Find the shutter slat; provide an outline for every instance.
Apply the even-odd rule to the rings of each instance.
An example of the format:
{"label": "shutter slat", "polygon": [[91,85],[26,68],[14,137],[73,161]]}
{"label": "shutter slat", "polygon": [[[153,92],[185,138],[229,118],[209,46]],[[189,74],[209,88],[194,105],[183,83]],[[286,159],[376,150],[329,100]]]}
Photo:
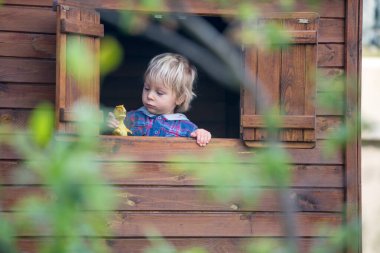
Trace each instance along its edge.
{"label": "shutter slat", "polygon": [[[74,111],[67,110],[63,109],[61,109],[59,113],[59,117],[61,122],[77,122],[81,119],[79,119],[74,115],[76,115]],[[98,118],[101,123],[103,120],[103,112],[101,111],[99,111],[99,115],[97,115],[97,120]]]}
{"label": "shutter slat", "polygon": [[[281,128],[285,128],[306,129],[314,129],[315,127],[315,117],[313,116],[279,116],[279,120],[280,124],[278,127]],[[257,128],[263,128],[267,127],[267,123],[264,116],[260,115],[243,115],[242,118],[242,126],[244,127]]]}
{"label": "shutter slat", "polygon": [[[241,109],[241,114],[255,114],[256,108],[256,103],[254,97],[252,95],[257,93],[257,86],[256,75],[252,76],[254,80],[249,84],[251,85],[250,89],[246,88],[242,88],[241,95],[243,98],[241,101],[242,111]],[[245,61],[245,65],[246,71],[255,70],[257,69],[257,49],[255,48],[248,48],[246,52],[247,57],[246,57]],[[254,139],[255,134],[255,130],[253,129],[246,129],[242,128],[241,130],[242,132],[243,138],[252,139]]]}
{"label": "shutter slat", "polygon": [[[271,106],[278,106],[280,102],[279,92],[281,84],[280,76],[281,72],[281,50],[276,50],[265,52],[263,50],[259,50],[258,62],[266,61],[268,63],[266,65],[258,64],[258,69],[257,73],[258,83],[259,88],[257,90],[256,97],[259,99],[256,99],[257,106],[256,115],[265,114],[270,107]],[[262,140],[268,138],[268,132],[264,129],[256,129],[255,139]],[[267,66],[272,66],[270,68]]]}
{"label": "shutter slat", "polygon": [[292,39],[291,42],[291,43],[302,44],[313,44],[317,43],[317,31],[313,30],[314,31],[288,31],[288,33]]}
{"label": "shutter slat", "polygon": [[62,18],[61,23],[61,32],[66,33],[71,33],[75,34],[92,36],[97,37],[103,37],[104,35],[104,27],[102,24],[82,23],[76,23]]}

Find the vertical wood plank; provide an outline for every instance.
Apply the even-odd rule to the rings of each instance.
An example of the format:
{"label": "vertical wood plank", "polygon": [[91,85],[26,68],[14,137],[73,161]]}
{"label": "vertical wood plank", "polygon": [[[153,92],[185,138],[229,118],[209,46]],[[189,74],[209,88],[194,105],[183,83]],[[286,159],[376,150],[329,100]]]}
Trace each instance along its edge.
{"label": "vertical wood plank", "polygon": [[[254,96],[256,96],[257,90],[257,48],[255,47],[247,47],[245,53],[245,68],[251,78],[253,79],[251,83],[252,85],[251,90],[247,89],[248,88],[243,87],[243,96],[242,103],[241,114],[245,114],[250,115],[255,114],[256,106]],[[255,134],[255,129],[250,129],[244,128],[246,129],[242,129],[243,140],[247,139],[250,140],[254,138]]]}
{"label": "vertical wood plank", "polygon": [[[305,108],[304,102],[305,100],[305,50],[305,46],[295,44],[297,45],[291,45],[285,50],[283,50],[282,59],[282,65],[288,67],[282,70],[281,79],[282,79],[281,92],[281,111],[287,115],[303,115]],[[281,133],[281,141],[303,141],[303,130],[283,130]],[[297,19],[284,20],[284,29],[306,29],[306,25],[297,23]]]}
{"label": "vertical wood plank", "polygon": [[[68,110],[73,108],[74,103],[80,96],[80,90],[78,76],[75,75],[76,71],[82,72],[80,70],[76,70],[74,66],[69,62],[71,61],[66,61],[67,74],[66,79],[66,98],[64,110]],[[72,34],[67,34],[67,51],[73,50],[76,46],[80,45],[80,36]],[[67,12],[67,19],[76,22],[80,23],[80,9],[74,8],[70,8]],[[71,133],[75,133],[75,125],[71,122],[64,122],[65,128],[65,132]],[[69,54],[73,54],[70,51]]]}
{"label": "vertical wood plank", "polygon": [[[311,115],[315,116],[315,109],[316,99],[315,101],[316,93],[316,79],[317,61],[316,61],[318,54],[318,46],[314,45],[306,45],[305,52],[306,56],[305,69],[306,67],[305,80],[305,98],[304,102],[305,106],[305,115]],[[316,137],[316,131],[312,130],[305,129],[303,139],[310,142],[315,141]],[[316,30],[318,24],[314,23],[308,25],[306,29],[311,30]]]}
{"label": "vertical wood plank", "polygon": [[[257,77],[259,86],[257,90],[256,99],[256,115],[265,115],[272,106],[277,107],[280,102],[280,84],[281,62],[281,51],[276,49],[268,51],[258,50],[258,64]],[[268,131],[263,129],[256,129],[255,140],[267,140],[269,136],[268,135]]]}
{"label": "vertical wood plank", "polygon": [[66,90],[66,74],[67,76],[66,64],[67,58],[66,60],[67,50],[66,52],[67,44],[67,35],[62,33],[60,27],[60,20],[66,17],[66,13],[63,9],[61,5],[57,10],[56,24],[57,28],[57,32],[56,61],[56,100],[55,117],[56,127],[58,131],[64,130],[64,124],[60,120],[60,108],[64,108],[65,104]]}
{"label": "vertical wood plank", "polygon": [[[347,221],[355,222],[360,228],[361,204],[361,197],[360,150],[361,146],[360,137],[360,119],[359,115],[360,103],[360,85],[361,63],[360,59],[361,47],[361,27],[362,0],[347,0],[346,3],[346,59],[345,66],[347,78],[346,97],[346,123],[347,127],[355,127],[354,136],[351,136],[351,141],[346,144],[345,160],[346,168],[346,190],[347,212]],[[353,253],[361,252],[361,236],[358,236],[359,243],[357,248],[349,250]]]}

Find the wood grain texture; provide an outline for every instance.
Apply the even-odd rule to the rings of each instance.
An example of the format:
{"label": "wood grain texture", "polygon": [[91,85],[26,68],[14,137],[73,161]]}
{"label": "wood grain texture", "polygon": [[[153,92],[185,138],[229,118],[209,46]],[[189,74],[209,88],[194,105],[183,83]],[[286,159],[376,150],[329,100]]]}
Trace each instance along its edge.
{"label": "wood grain texture", "polygon": [[320,23],[319,32],[319,37],[318,39],[319,43],[329,43],[333,42],[338,43],[343,43],[345,40],[344,36],[345,32],[345,26],[344,19],[321,19],[319,25]]}
{"label": "wood grain texture", "polygon": [[33,6],[40,6],[51,7],[53,3],[53,0],[3,0],[3,4],[6,5],[16,5]]}
{"label": "wood grain texture", "polygon": [[23,109],[17,109],[11,108],[13,109],[0,109],[0,124],[5,125],[10,125],[15,129],[24,129],[26,128],[28,119],[31,113],[31,110]]}
{"label": "wood grain texture", "polygon": [[[176,236],[180,237],[195,236],[202,237],[209,236],[222,237],[229,236],[233,237],[246,236],[284,236],[281,220],[284,215],[269,213],[246,213],[242,214],[220,213],[203,213],[199,214],[195,213],[193,215],[182,213],[152,213],[148,214],[127,212],[115,213],[109,224],[110,228],[115,236],[140,236],[144,234],[145,226],[153,226],[157,228],[163,236]],[[305,214],[296,214],[297,236],[317,236],[322,234],[315,230],[317,226],[325,225],[338,226],[342,224],[341,216],[336,214]]]}
{"label": "wood grain texture", "polygon": [[[51,9],[26,7],[22,8],[11,6],[5,6],[0,9],[0,30],[5,31],[13,31],[22,32],[39,33],[56,34],[56,22],[55,13]],[[320,22],[319,38],[318,39],[320,43],[344,43],[344,19],[322,18]],[[11,16],[12,22],[9,22]]]}
{"label": "wood grain texture", "polygon": [[[202,247],[210,253],[240,253],[247,252],[248,246],[250,244],[257,245],[260,243],[260,239],[256,238],[166,238],[167,242],[172,245],[178,250],[185,250],[194,247]],[[153,238],[146,239],[144,238],[105,238],[103,239],[98,239],[106,242],[111,252],[116,253],[143,253],[149,247],[151,247],[152,243],[157,241]],[[38,253],[39,244],[45,242],[50,239],[38,238],[19,238],[17,241],[17,247],[21,252],[30,253]],[[312,247],[318,244],[323,243],[323,239],[317,238],[298,238],[298,244],[299,252],[306,253],[310,253]],[[284,238],[267,238],[276,243],[280,244],[284,242]]]}
{"label": "wood grain texture", "polygon": [[[145,162],[141,163],[125,162],[106,162],[101,165],[100,173],[109,184],[117,186],[207,186],[208,184],[189,171],[180,170],[180,168],[189,167],[191,164],[173,163],[159,163]],[[293,165],[290,172],[292,179],[290,185],[292,187],[298,187],[335,188],[342,188],[344,180],[343,177],[343,166],[327,165],[323,166],[317,165]],[[0,161],[0,185],[42,185],[41,180],[28,170],[22,161]],[[233,164],[230,169],[237,168],[247,170],[252,170],[252,173],[259,175],[260,171],[255,167],[250,164]],[[259,181],[257,186],[276,186],[274,182],[267,182]],[[31,177],[26,180],[17,176],[24,173],[30,173]],[[205,164],[200,163],[196,163],[192,166],[205,166]]]}
{"label": "wood grain texture", "polygon": [[[99,38],[86,35],[77,33],[81,30],[77,30],[75,34],[68,33],[64,30],[71,26],[61,26],[62,22],[66,21],[70,24],[75,26],[69,29],[71,33],[74,28],[90,25],[92,27],[101,27],[99,14],[95,10],[72,8],[66,9],[60,6],[57,13],[57,37],[58,41],[57,48],[57,72],[56,113],[58,115],[60,111],[71,111],[76,102],[82,99],[86,99],[95,109],[99,108],[99,91],[100,87],[99,80],[99,54],[100,46]],[[75,66],[69,62],[68,56],[72,50],[79,46],[87,48],[93,57],[86,63],[76,67],[77,69],[74,68]],[[69,122],[62,122],[58,116],[55,120],[59,131],[71,133],[76,131],[75,123]]]}
{"label": "wood grain texture", "polygon": [[323,43],[325,44],[318,44],[318,61],[317,63],[319,67],[343,67],[345,63],[344,62],[344,45],[342,44],[329,44]]}
{"label": "wood grain texture", "polygon": [[[257,116],[264,115],[269,108],[275,107],[282,120],[280,124],[280,132],[271,137],[272,139],[281,140],[284,145],[295,148],[313,148],[315,144],[315,104],[316,91],[315,74],[317,67],[317,46],[316,41],[311,44],[292,43],[286,48],[268,52],[263,50],[257,49],[257,68],[253,63],[249,70],[256,76],[258,83],[257,88],[252,102],[253,106],[244,102],[245,99],[252,100],[242,95],[243,104],[241,121],[241,125],[243,129],[243,137],[245,144],[251,147],[264,146],[266,141],[270,138],[265,130],[263,130],[264,117],[250,117],[257,115]],[[294,33],[298,33],[317,34],[319,17],[313,13],[279,14],[274,14],[259,20],[258,29],[265,24],[277,24]],[[298,21],[301,17],[306,18],[310,21],[306,24]],[[255,131],[255,136],[244,135],[246,131]],[[255,56],[246,53],[245,57],[249,59]],[[253,108],[246,108],[248,106]],[[306,125],[307,122],[311,123]]]}
{"label": "wood grain texture", "polygon": [[[295,44],[297,45],[292,45],[287,49],[282,51],[281,58],[282,62],[281,69],[281,84],[280,89],[275,92],[279,92],[279,109],[283,114],[290,115],[300,115],[315,116],[315,111],[306,111],[305,109],[307,100],[313,97],[309,96],[315,96],[315,90],[310,94],[305,91],[309,88],[305,85],[315,87],[313,82],[307,82],[307,77],[314,72],[305,70],[310,62],[314,66],[316,65],[312,63],[316,60],[315,55],[310,55],[306,54],[307,45],[302,46]],[[280,132],[280,141],[303,142],[304,140],[304,130],[294,129],[289,130],[287,129]],[[284,27],[288,29],[298,29],[302,30],[313,29],[317,30],[318,26],[313,23],[309,25],[300,24],[291,19],[289,20],[284,20]],[[316,44],[311,45],[311,47],[316,48]],[[314,58],[309,58],[314,56]]]}
{"label": "wood grain texture", "polygon": [[[127,2],[127,3],[121,1],[115,0],[80,0],[80,4],[78,0],[59,0],[58,3],[74,5],[82,5],[93,7],[109,9],[118,9],[151,11],[166,11],[170,9],[170,6],[178,6],[177,1],[175,0],[164,1],[166,4],[159,6],[159,10],[153,9],[155,10],[144,8],[136,3]],[[343,0],[339,0],[327,1],[320,1],[311,7],[306,1],[298,1],[295,5],[294,11],[303,12],[311,11],[321,13],[321,17],[344,17],[344,9],[345,5]],[[203,14],[233,14],[237,12],[234,9],[235,5],[232,3],[228,3],[224,5],[216,2],[208,2],[196,0],[181,1],[185,8],[181,8],[181,11]],[[280,6],[280,4],[274,3],[270,3],[263,1],[254,4],[264,12],[284,11]]]}
{"label": "wood grain texture", "polygon": [[51,9],[47,8],[18,7],[10,6],[5,6],[0,9],[0,30],[6,31],[29,32],[55,34],[56,32],[55,13]]}
{"label": "wood grain texture", "polygon": [[49,84],[54,83],[55,77],[55,61],[48,60],[30,59],[4,58],[0,58],[0,82],[9,82],[32,83],[38,83]]}
{"label": "wood grain texture", "polygon": [[104,29],[103,25],[99,24],[93,24],[88,22],[84,22],[80,24],[76,22],[74,22],[67,20],[61,20],[61,32],[66,33],[85,35],[97,37],[103,37],[104,35]]}
{"label": "wood grain texture", "polygon": [[[197,146],[194,140],[185,138],[165,138],[165,140],[159,137],[138,137],[122,138],[103,136],[101,139],[107,160],[114,161],[123,161],[131,159],[126,157],[125,154],[129,154],[133,161],[166,161],[172,154],[181,155],[196,155],[200,159],[209,152],[222,148],[230,149],[243,159],[251,156],[255,154],[255,149],[247,149],[239,139],[213,139],[206,148],[201,148]],[[330,156],[323,155],[323,150],[325,143],[324,141],[318,141],[315,149],[306,150],[298,149],[289,149],[288,152],[293,158],[293,163],[300,163],[313,164],[317,163],[322,164],[328,164],[333,163],[338,164],[342,164],[342,155],[340,151]],[[149,146],[150,150],[145,149]]]}
{"label": "wood grain texture", "polygon": [[54,105],[55,93],[55,85],[24,84],[4,83],[0,83],[0,108],[21,108],[32,109],[36,107],[40,103],[45,102],[49,102]]}
{"label": "wood grain texture", "polygon": [[[347,0],[346,17],[346,28],[345,32],[346,48],[345,68],[347,77],[346,98],[346,128],[355,128],[350,140],[346,145],[345,153],[346,175],[347,220],[353,222],[356,226],[360,227],[361,209],[361,139],[360,131],[361,129],[360,118],[361,90],[361,41],[363,4],[363,0]],[[357,247],[349,250],[350,253],[359,253],[362,249],[360,234],[359,237]]]}
{"label": "wood grain texture", "polygon": [[[119,212],[111,212],[107,222],[110,232],[103,233],[99,236],[126,237],[142,237],[146,236],[146,229],[152,227],[156,228],[162,236],[169,237],[255,237],[280,237],[285,236],[282,220],[284,219],[284,215],[279,213],[245,212],[238,213],[222,212],[148,212],[136,212],[123,211]],[[321,232],[320,227],[328,225],[331,228],[341,226],[343,221],[341,214],[333,213],[295,213],[296,236],[308,237],[321,236],[331,236],[333,233],[333,228],[326,232]],[[25,231],[20,231],[19,236],[48,236],[48,232],[29,228],[25,228]],[[18,213],[6,213],[2,212],[3,217],[7,219],[17,219]],[[91,215],[90,211],[82,214],[85,215]]]}
{"label": "wood grain texture", "polygon": [[40,34],[33,34],[10,32],[0,32],[0,56],[19,57],[27,58],[28,57],[32,58],[55,59],[56,39],[54,35]]}
{"label": "wood grain texture", "polygon": [[[258,199],[252,198],[251,202],[247,203],[237,196],[229,201],[218,201],[210,197],[210,193],[207,188],[181,187],[119,187],[115,189],[116,207],[111,210],[124,211],[229,211],[236,212],[243,211],[266,212],[279,212],[284,211],[279,198],[280,189],[262,189],[256,188],[256,193],[260,194]],[[285,197],[293,206],[294,210],[301,212],[343,212],[343,189],[311,189],[299,188],[290,190],[289,195]],[[22,211],[17,205],[21,200],[29,196],[38,196],[49,201],[51,197],[46,193],[50,190],[44,187],[20,186],[5,186],[1,188],[3,196],[0,200],[3,211]],[[235,187],[235,191],[239,194],[239,189]],[[107,206],[102,208],[106,210],[110,210]],[[101,188],[102,186],[95,186]]]}
{"label": "wood grain texture", "polygon": [[[199,161],[203,161],[210,162],[210,154],[217,150],[226,149],[234,153],[243,161],[255,155],[256,149],[247,149],[239,139],[231,139],[215,138],[209,143],[207,147],[199,147],[193,139],[187,138],[172,137],[168,138],[160,137],[130,137],[126,138],[111,136],[100,136],[101,146],[101,154],[98,161],[117,161],[146,162],[157,162],[170,161],[170,157],[177,156],[185,157],[180,161],[184,162],[189,161],[194,161],[195,157]],[[289,149],[287,150],[294,164],[318,164],[322,165],[335,164],[342,164],[343,160],[342,151],[339,150],[332,154],[327,155],[324,151],[326,145],[326,141],[318,140],[314,149]],[[21,156],[13,151],[8,147],[0,146],[0,159],[22,159]],[[61,137],[59,141],[75,141],[75,137]]]}

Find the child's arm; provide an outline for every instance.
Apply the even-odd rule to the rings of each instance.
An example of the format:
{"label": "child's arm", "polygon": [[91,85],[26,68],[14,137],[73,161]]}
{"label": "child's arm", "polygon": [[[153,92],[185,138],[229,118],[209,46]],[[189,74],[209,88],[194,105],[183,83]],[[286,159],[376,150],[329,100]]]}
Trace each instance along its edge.
{"label": "child's arm", "polygon": [[190,136],[194,138],[196,138],[197,144],[200,146],[206,146],[209,142],[211,139],[211,133],[204,129],[198,129],[193,132],[192,132]]}

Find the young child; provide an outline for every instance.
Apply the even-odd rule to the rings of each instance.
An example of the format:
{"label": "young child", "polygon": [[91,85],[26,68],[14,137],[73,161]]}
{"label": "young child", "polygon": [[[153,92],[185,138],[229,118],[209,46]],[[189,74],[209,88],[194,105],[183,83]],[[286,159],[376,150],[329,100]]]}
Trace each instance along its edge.
{"label": "young child", "polygon": [[[196,69],[191,65],[187,59],[180,55],[169,53],[165,53],[157,56],[152,59],[144,75],[144,85],[142,95],[142,100],[143,106],[137,110],[128,112],[126,120],[127,127],[131,129],[134,136],[190,137],[195,138],[198,146],[206,146],[211,139],[211,134],[207,130],[201,129],[191,122],[180,112],[185,112],[189,109],[190,103],[195,95],[193,92],[193,83],[196,76]],[[112,128],[116,128],[119,124],[114,115],[110,111],[107,122],[107,125]]]}

